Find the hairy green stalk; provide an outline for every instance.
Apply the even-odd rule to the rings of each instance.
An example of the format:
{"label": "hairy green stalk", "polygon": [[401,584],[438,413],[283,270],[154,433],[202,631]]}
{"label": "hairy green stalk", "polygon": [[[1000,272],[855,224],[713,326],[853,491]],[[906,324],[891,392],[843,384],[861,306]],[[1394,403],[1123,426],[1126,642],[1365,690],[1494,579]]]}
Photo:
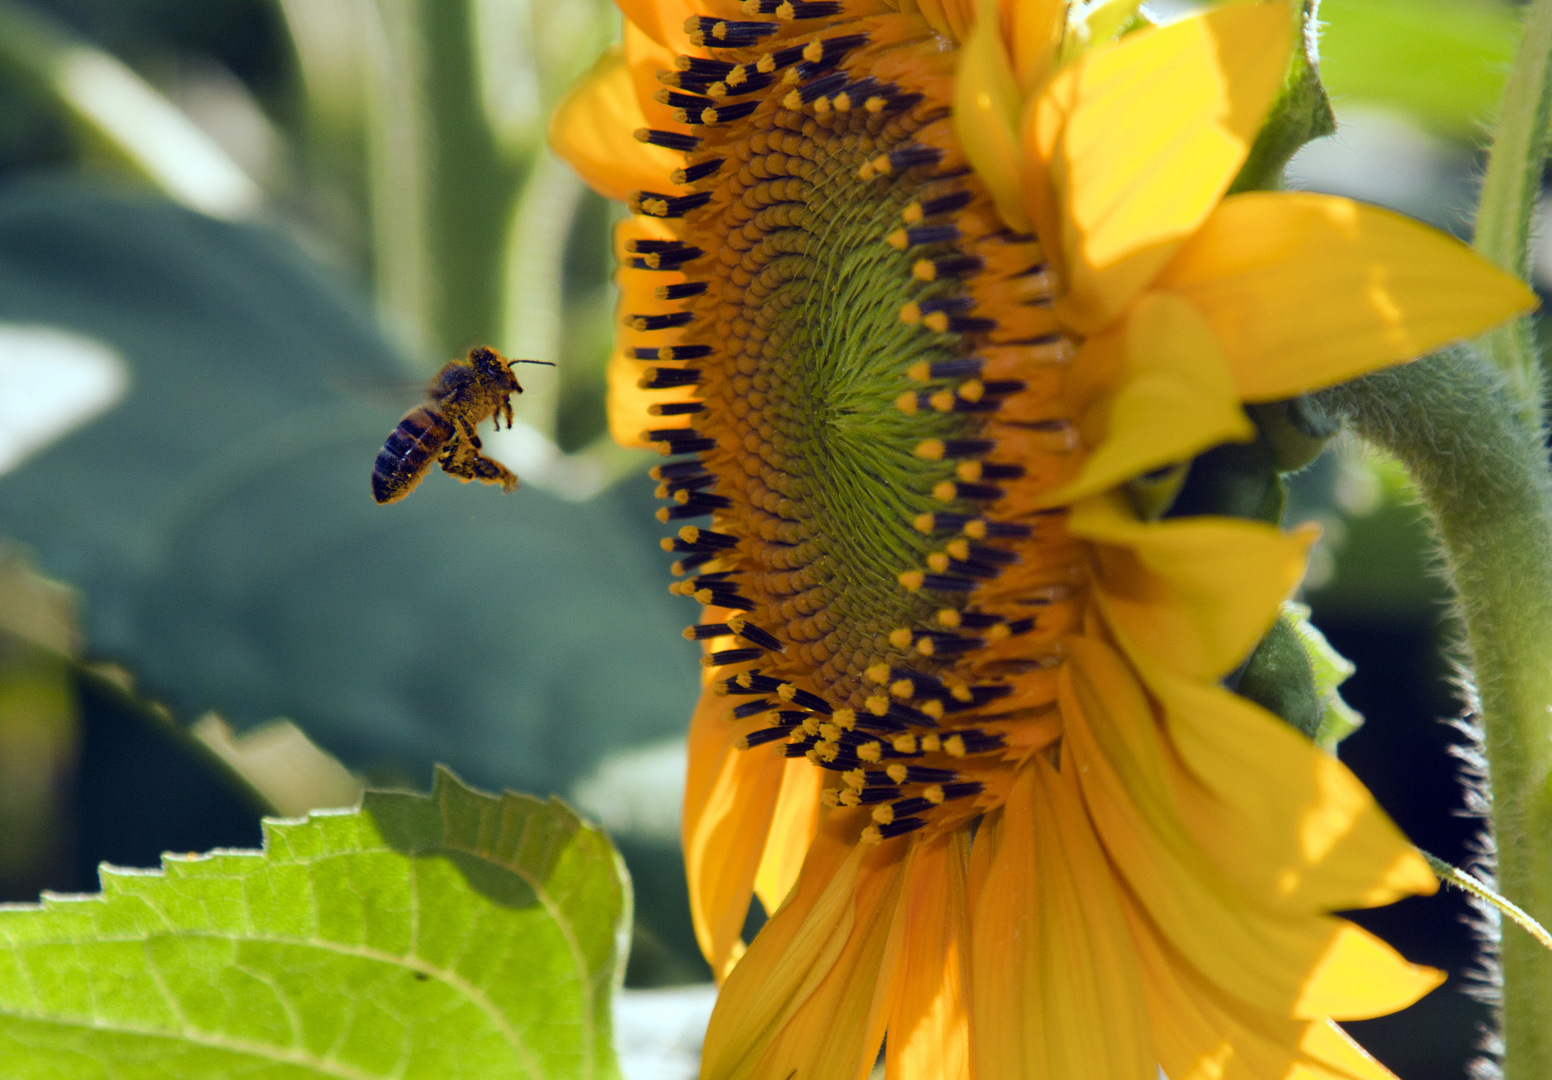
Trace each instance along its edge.
{"label": "hairy green stalk", "polygon": [[[1433,517],[1440,543],[1440,561],[1457,594],[1463,657],[1478,694],[1491,775],[1492,815],[1499,854],[1498,880],[1502,893],[1543,924],[1552,919],[1552,713],[1552,481],[1539,431],[1524,424],[1516,386],[1476,353],[1462,347],[1326,391],[1318,399],[1331,413],[1346,417],[1359,436],[1394,453],[1405,464]],[[1552,955],[1531,937],[1510,928],[1503,936],[1505,1075],[1511,1080],[1552,1077]]]}
{"label": "hairy green stalk", "polygon": [[[1532,215],[1539,195],[1552,118],[1552,0],[1538,0],[1528,8],[1520,46],[1507,82],[1493,147],[1482,186],[1474,246],[1482,255],[1510,273],[1529,278],[1529,237]],[[1492,361],[1505,373],[1521,422],[1538,432],[1543,422],[1543,393],[1541,367],[1529,319],[1520,319],[1485,334],[1481,346]]]}

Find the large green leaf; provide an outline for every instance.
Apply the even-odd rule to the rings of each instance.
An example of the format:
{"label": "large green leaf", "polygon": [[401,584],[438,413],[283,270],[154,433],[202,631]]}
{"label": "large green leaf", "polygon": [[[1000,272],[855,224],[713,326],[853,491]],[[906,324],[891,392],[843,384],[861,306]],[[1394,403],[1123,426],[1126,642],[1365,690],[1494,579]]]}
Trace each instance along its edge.
{"label": "large green leaf", "polygon": [[441,760],[477,784],[563,794],[611,753],[681,734],[697,693],[698,651],[677,633],[700,609],[666,593],[666,562],[646,477],[579,504],[528,486],[510,496],[433,473],[409,499],[386,507],[373,503],[367,483],[377,448],[417,392],[400,357],[341,282],[274,232],[205,219],[164,202],[120,196],[72,183],[0,188],[0,323],[42,324],[86,335],[119,353],[129,368],[130,392],[121,404],[0,478],[0,529],[33,547],[48,575],[82,588],[88,654],[128,666],[145,690],[187,720],[215,708],[240,728],[285,715],[352,767],[381,765],[414,777]]}
{"label": "large green leaf", "polygon": [[610,999],[623,958],[631,902],[622,864],[605,837],[561,804],[518,795],[487,797],[440,770],[431,795],[370,792],[361,810],[267,823],[265,851],[165,857],[161,873],[104,868],[100,897],[46,897],[42,907],[0,909],[0,1072],[10,1080],[183,1079],[242,1076],[251,1080],[529,1078],[590,1080],[618,1075],[611,1043]]}

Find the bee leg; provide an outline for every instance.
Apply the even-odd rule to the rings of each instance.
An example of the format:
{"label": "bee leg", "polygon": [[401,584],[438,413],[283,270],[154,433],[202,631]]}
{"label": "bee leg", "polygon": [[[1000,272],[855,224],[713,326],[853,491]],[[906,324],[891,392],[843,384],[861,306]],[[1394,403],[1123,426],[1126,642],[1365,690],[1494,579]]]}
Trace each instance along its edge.
{"label": "bee leg", "polygon": [[484,483],[501,485],[504,491],[513,491],[519,486],[518,478],[499,463],[476,452],[470,448],[467,453],[455,455],[441,464],[444,470],[466,482],[476,480]]}

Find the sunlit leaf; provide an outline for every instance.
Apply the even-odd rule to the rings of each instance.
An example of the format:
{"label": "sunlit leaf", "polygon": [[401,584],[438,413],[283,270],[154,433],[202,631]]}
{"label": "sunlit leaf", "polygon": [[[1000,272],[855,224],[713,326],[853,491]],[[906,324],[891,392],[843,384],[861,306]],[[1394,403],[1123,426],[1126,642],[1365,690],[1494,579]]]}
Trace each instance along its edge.
{"label": "sunlit leaf", "polygon": [[68,1077],[196,1080],[240,1075],[255,1080],[327,1077],[457,1080],[461,1078],[608,1078],[618,1075],[611,1044],[610,998],[623,956],[630,901],[622,865],[605,837],[561,804],[511,794],[498,798],[477,793],[441,770],[430,795],[371,792],[360,810],[266,824],[265,851],[165,857],[160,873],[104,869],[101,896],[47,898],[41,908],[0,909],[0,1075],[14,1080]]}

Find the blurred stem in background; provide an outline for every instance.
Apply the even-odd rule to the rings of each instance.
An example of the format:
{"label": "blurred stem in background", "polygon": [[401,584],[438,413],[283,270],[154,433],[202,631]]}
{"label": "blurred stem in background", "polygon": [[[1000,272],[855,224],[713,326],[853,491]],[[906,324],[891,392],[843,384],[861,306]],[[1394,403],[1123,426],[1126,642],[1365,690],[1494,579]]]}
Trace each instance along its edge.
{"label": "blurred stem in background", "polygon": [[[561,361],[566,245],[584,205],[579,181],[550,157],[543,144],[544,122],[559,96],[618,32],[614,6],[601,0],[575,0],[561,5],[537,0],[278,0],[295,44],[310,106],[309,134],[319,152],[334,162],[357,154],[365,164],[359,171],[371,211],[372,263],[380,304],[388,319],[430,367],[482,341],[524,358]],[[536,379],[520,405],[523,418],[542,434],[555,439],[560,398],[558,379]]]}
{"label": "blurred stem in background", "polygon": [[242,217],[253,212],[262,200],[259,188],[228,155],[161,94],[117,58],[84,41],[53,20],[11,0],[0,0],[0,70],[48,101],[71,124],[88,153],[106,159],[107,164],[147,182],[188,207],[219,217]]}
{"label": "blurred stem in background", "polygon": [[[1528,8],[1520,46],[1506,85],[1479,203],[1474,244],[1477,250],[1500,267],[1529,281],[1531,272],[1530,237],[1546,160],[1552,107],[1552,2],[1540,0]],[[1483,339],[1482,349],[1506,376],[1521,421],[1538,441],[1544,441],[1544,382],[1531,319],[1523,318],[1489,332]]]}

